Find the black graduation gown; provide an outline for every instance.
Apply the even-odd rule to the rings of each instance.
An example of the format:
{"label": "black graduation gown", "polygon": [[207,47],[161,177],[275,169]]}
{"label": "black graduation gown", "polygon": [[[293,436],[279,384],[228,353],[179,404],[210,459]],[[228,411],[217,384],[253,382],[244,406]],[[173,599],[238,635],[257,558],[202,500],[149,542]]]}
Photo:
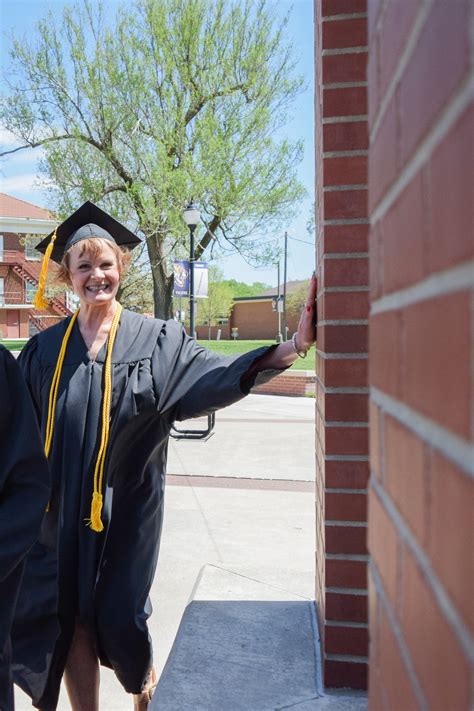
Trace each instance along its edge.
{"label": "black graduation gown", "polygon": [[[14,680],[32,697],[34,704],[46,711],[55,708],[76,617],[93,628],[101,664],[111,667],[127,692],[140,693],[153,660],[147,622],[151,609],[148,596],[156,568],[163,515],[163,496],[168,438],[173,421],[196,417],[238,401],[248,392],[257,378],[268,379],[280,371],[256,372],[255,361],[268,351],[265,347],[230,359],[211,353],[187,336],[177,322],[148,319],[124,309],[114,346],[110,437],[106,463],[102,534],[94,532],[83,522],[90,517],[94,468],[100,436],[102,377],[106,345],[92,362],[77,325],[72,330],[65,358],[59,388],[50,463],[52,474],[52,495],[39,540],[28,559],[12,632]],[[68,323],[68,319],[30,339],[19,360],[33,396],[44,437],[50,387],[62,340]]]}
{"label": "black graduation gown", "polygon": [[11,658],[10,631],[19,587],[24,567],[25,556],[37,538],[46,508],[50,490],[50,475],[29,393],[19,367],[14,358],[4,347],[0,345],[0,710],[7,711],[13,708],[13,689],[10,664]]}

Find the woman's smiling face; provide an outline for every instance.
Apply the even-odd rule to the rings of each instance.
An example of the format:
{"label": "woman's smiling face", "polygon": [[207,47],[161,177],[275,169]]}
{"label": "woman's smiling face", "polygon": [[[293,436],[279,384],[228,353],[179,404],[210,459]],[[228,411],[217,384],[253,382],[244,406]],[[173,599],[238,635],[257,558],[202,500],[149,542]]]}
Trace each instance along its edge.
{"label": "woman's smiling face", "polygon": [[115,298],[120,284],[120,273],[115,253],[110,246],[104,243],[99,252],[95,255],[88,251],[81,252],[81,243],[79,242],[70,249],[69,256],[69,275],[73,290],[83,305],[104,305]]}

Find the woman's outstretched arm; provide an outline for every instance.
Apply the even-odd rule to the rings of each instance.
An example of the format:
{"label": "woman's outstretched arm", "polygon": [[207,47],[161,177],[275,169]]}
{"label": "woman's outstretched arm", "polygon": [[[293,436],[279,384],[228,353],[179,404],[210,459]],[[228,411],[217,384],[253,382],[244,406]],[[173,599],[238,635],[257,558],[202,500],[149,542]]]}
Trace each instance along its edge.
{"label": "woman's outstretched arm", "polygon": [[270,369],[283,369],[291,365],[298,357],[297,351],[302,353],[307,351],[315,343],[316,337],[316,306],[317,280],[314,273],[310,282],[310,286],[305,306],[302,312],[294,339],[295,343],[291,340],[280,344],[262,357],[256,363],[258,371]]}

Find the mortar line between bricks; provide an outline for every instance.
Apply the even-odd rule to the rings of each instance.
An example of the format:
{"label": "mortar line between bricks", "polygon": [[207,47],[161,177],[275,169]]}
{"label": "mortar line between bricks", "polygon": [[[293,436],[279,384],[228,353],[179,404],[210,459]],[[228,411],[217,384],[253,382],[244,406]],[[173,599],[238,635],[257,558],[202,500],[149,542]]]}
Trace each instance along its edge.
{"label": "mortar line between bricks", "polygon": [[354,150],[328,151],[323,152],[323,158],[333,158],[356,157],[366,157],[369,153],[367,149],[356,149]]}
{"label": "mortar line between bricks", "polygon": [[330,627],[336,627],[360,629],[368,629],[368,623],[349,622],[332,620],[325,620],[325,626]]}
{"label": "mortar line between bricks", "polygon": [[389,104],[392,99],[398,85],[412,55],[419,37],[424,27],[432,6],[435,0],[426,0],[424,1],[412,27],[411,33],[406,42],[397,66],[385,93],[378,111],[373,122],[372,130],[370,136],[370,145],[372,145]]}
{"label": "mortar line between bricks", "polygon": [[324,117],[322,120],[322,124],[347,123],[362,122],[366,122],[368,119],[368,115],[366,114],[364,115],[350,115],[338,116]]}
{"label": "mortar line between bricks", "polygon": [[353,286],[347,287],[325,287],[320,290],[317,294],[318,299],[325,295],[327,293],[346,293],[369,292],[371,287]]}
{"label": "mortar line between bricks", "polygon": [[342,48],[322,49],[322,57],[330,56],[334,56],[348,54],[353,54],[368,53],[368,47],[366,44],[365,46],[361,46]]}
{"label": "mortar line between bricks", "polygon": [[325,653],[325,659],[329,661],[337,661],[350,662],[364,664],[368,664],[368,657],[364,656],[352,655],[337,654]]}
{"label": "mortar line between bricks", "polygon": [[325,386],[325,393],[330,394],[334,393],[337,394],[369,394],[371,388],[365,387],[351,387]]}
{"label": "mortar line between bricks", "polygon": [[359,19],[363,19],[367,18],[368,14],[367,12],[357,12],[355,13],[340,13],[331,15],[323,16],[321,18],[322,22],[328,22],[346,20]]}
{"label": "mortar line between bricks", "polygon": [[335,319],[331,320],[323,320],[318,322],[318,326],[358,326],[362,325],[363,326],[367,326],[369,322],[365,319]]}
{"label": "mortar line between bricks", "polygon": [[411,180],[432,155],[436,147],[447,134],[461,114],[469,105],[474,98],[474,75],[468,75],[456,95],[442,111],[441,115],[432,128],[419,143],[402,171],[392,184],[376,207],[371,216],[372,224],[376,223],[388,210]]}
{"label": "mortar line between bricks", "polygon": [[326,352],[316,349],[316,352],[322,359],[327,360],[333,359],[334,360],[340,360],[357,359],[364,360],[368,359],[368,355],[366,352],[362,353],[352,353],[330,352]]}
{"label": "mortar line between bricks", "polygon": [[474,270],[474,260],[431,275],[414,285],[382,297],[371,304],[371,316],[413,305],[425,300],[457,292],[466,289],[472,289],[474,282],[473,276]]}
{"label": "mortar line between bricks", "polygon": [[402,402],[384,393],[376,388],[371,387],[371,399],[388,414],[420,437],[423,441],[427,443],[457,465],[469,478],[474,478],[474,445],[451,432],[442,426],[434,422]]}
{"label": "mortar line between bricks", "polygon": [[[369,257],[369,252],[337,252],[329,253],[329,252],[323,255],[323,260],[346,259],[356,259],[363,258],[365,259]],[[351,288],[352,290],[356,289],[369,291],[369,287],[362,286],[364,287],[329,287],[325,289],[328,290],[331,288],[344,289]]]}
{"label": "mortar line between bricks", "polygon": [[343,185],[328,185],[323,188],[323,192],[327,193],[334,192],[339,192],[359,190],[368,190],[368,184],[347,184]]}
{"label": "mortar line between bricks", "polygon": [[329,586],[325,586],[325,591],[330,593],[343,594],[354,596],[358,596],[367,597],[368,593],[367,589],[363,588],[364,589],[356,588],[349,588]]}
{"label": "mortar line between bricks", "polygon": [[369,456],[363,455],[324,455],[324,461],[339,461],[360,462],[369,462]]}
{"label": "mortar line between bricks", "polygon": [[356,225],[360,224],[369,225],[370,223],[369,218],[343,218],[339,219],[325,219],[323,224],[326,226],[352,225]]}
{"label": "mortar line between bricks", "polygon": [[325,553],[325,560],[341,560],[345,561],[347,560],[359,562],[368,562],[371,556],[367,555],[347,554],[335,554]]}
{"label": "mortar line between bricks", "polygon": [[359,488],[327,487],[324,488],[325,493],[340,494],[360,494],[367,495],[367,488]]}
{"label": "mortar line between bricks", "polygon": [[428,584],[440,610],[444,615],[444,619],[449,625],[467,657],[473,665],[474,661],[474,640],[446,590],[438,578],[432,567],[429,559],[416,540],[410,529],[395,506],[374,476],[372,476],[370,485],[395,526],[398,535],[410,550],[425,580]]}
{"label": "mortar line between bricks", "polygon": [[334,421],[324,420],[324,426],[331,428],[362,428],[366,429],[370,426],[368,422],[353,421],[353,422],[338,421]]}
{"label": "mortar line between bricks", "polygon": [[381,579],[373,560],[369,562],[369,573],[371,574],[377,594],[381,601],[388,618],[391,629],[396,639],[398,647],[400,651],[403,664],[406,670],[416,697],[418,705],[420,706],[421,711],[428,711],[429,707],[423,691],[414,669],[413,661],[399,625],[392,608],[390,604]]}
{"label": "mortar line between bricks", "polygon": [[368,86],[368,81],[354,81],[352,82],[334,82],[330,83],[322,84],[322,89],[336,89],[357,88],[363,88]]}

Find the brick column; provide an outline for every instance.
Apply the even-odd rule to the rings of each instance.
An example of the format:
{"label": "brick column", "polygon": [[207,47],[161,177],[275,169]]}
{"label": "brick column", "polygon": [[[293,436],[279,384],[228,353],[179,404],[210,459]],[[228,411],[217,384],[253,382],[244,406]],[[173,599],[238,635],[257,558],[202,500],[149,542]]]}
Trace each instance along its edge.
{"label": "brick column", "polygon": [[319,623],[323,638],[324,672],[325,685],[365,688],[367,681],[367,609],[366,490],[368,478],[368,421],[367,348],[368,313],[367,100],[366,92],[367,34],[366,0],[315,0],[316,170],[317,273],[319,281],[318,321],[316,447],[316,595]]}
{"label": "brick column", "polygon": [[369,528],[370,566],[370,709],[450,709],[464,711],[470,709],[474,638],[474,590],[472,501],[474,467],[472,385],[473,302],[474,106],[474,7],[469,0],[429,0],[423,2],[387,0],[369,4],[370,207],[372,223],[370,241],[371,286],[370,357],[371,408],[371,471]]}

